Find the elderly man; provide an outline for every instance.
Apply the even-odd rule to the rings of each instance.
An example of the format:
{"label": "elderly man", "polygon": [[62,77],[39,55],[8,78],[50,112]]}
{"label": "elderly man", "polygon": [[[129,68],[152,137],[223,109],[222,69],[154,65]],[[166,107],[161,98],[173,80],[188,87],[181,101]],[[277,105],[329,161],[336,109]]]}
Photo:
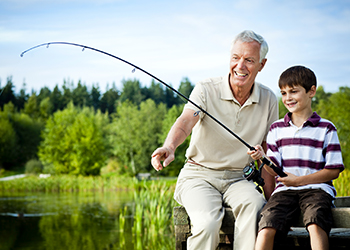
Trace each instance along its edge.
{"label": "elderly man", "polygon": [[[190,144],[186,153],[186,162],[179,175],[174,196],[175,200],[184,206],[190,218],[192,236],[188,238],[187,249],[193,250],[216,249],[219,242],[219,232],[224,214],[224,206],[231,206],[235,218],[234,239],[234,249],[253,250],[256,238],[258,213],[266,201],[262,195],[255,190],[255,184],[244,179],[242,169],[253,160],[247,153],[247,148],[209,117],[201,112],[192,103],[186,103],[183,112],[173,125],[162,147],[156,149],[152,155],[152,165],[158,171],[174,160],[176,148],[192,133]],[[270,126],[278,117],[278,105],[276,96],[269,88],[255,81],[256,76],[265,66],[268,47],[266,42],[263,38],[252,31],[242,31],[232,42],[229,74],[223,77],[210,78],[197,83],[190,96],[191,100],[219,120],[251,145],[261,144],[265,145],[266,136]],[[264,193],[267,200],[274,188],[274,179],[268,174],[262,173],[265,180]]]}

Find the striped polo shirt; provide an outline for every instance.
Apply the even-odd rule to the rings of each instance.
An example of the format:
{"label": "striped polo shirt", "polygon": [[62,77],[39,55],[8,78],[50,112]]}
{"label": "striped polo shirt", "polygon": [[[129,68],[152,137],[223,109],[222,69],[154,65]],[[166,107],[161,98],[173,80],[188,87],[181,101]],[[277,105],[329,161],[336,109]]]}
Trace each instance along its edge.
{"label": "striped polo shirt", "polygon": [[[285,171],[293,174],[297,176],[301,176],[311,174],[324,169],[337,169],[344,170],[341,150],[336,128],[330,121],[321,118],[315,111],[310,118],[300,127],[295,126],[290,119],[291,113],[287,113],[284,118],[273,123],[270,128],[267,138],[267,144],[268,148],[267,155],[277,166]],[[321,189],[334,197],[336,196],[336,191],[331,181],[326,183],[312,184],[296,187],[288,187],[277,181],[276,187],[273,193],[286,190],[295,190],[311,188],[316,189]]]}

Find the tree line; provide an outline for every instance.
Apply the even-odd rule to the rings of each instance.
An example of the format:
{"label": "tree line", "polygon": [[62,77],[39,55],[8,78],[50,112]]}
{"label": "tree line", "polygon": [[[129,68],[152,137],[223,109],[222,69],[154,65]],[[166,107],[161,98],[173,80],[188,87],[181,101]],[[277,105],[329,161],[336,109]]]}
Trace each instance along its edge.
{"label": "tree line", "polygon": [[[10,170],[25,165],[29,162],[40,162],[40,171],[47,173],[58,174],[96,175],[101,172],[116,172],[120,174],[134,175],[140,172],[151,171],[150,155],[155,148],[159,146],[176,118],[181,112],[184,100],[175,93],[158,82],[152,81],[149,87],[142,86],[139,80],[135,79],[126,80],[122,81],[122,90],[118,90],[114,84],[102,94],[98,85],[94,85],[90,88],[80,81],[76,84],[65,80],[61,88],[57,84],[52,91],[46,87],[41,88],[38,93],[34,91],[30,94],[26,93],[25,84],[17,94],[11,77],[7,77],[6,84],[0,84],[0,169]],[[177,90],[188,97],[194,87],[188,78],[183,78]],[[178,170],[169,168],[163,175],[176,175]]]}
{"label": "tree line", "polygon": [[[153,171],[150,161],[150,156],[154,149],[162,144],[169,130],[176,119],[181,113],[185,102],[171,90],[156,82],[152,81],[149,87],[145,87],[136,79],[122,81],[122,90],[118,90],[114,84],[103,93],[99,89],[98,85],[89,88],[79,81],[75,86],[73,82],[64,81],[61,88],[56,85],[52,91],[45,86],[37,93],[33,91],[30,95],[26,93],[24,86],[17,94],[14,90],[14,85],[10,76],[4,87],[0,88],[0,169],[10,170],[16,167],[33,165],[37,167],[35,171],[53,174],[93,175],[106,174],[113,174],[133,176],[138,173]],[[314,110],[322,117],[330,120],[336,125],[341,143],[345,166],[349,165],[350,148],[347,139],[350,134],[349,128],[350,116],[350,87],[340,87],[337,93],[326,93],[320,85],[312,104]],[[168,167],[161,171],[153,174],[169,176],[176,176],[183,165],[185,159],[184,155],[189,142],[189,138],[177,149],[175,161]],[[193,84],[185,77],[181,82],[177,90],[188,97],[193,88]],[[279,99],[279,117],[283,117],[287,111]]]}

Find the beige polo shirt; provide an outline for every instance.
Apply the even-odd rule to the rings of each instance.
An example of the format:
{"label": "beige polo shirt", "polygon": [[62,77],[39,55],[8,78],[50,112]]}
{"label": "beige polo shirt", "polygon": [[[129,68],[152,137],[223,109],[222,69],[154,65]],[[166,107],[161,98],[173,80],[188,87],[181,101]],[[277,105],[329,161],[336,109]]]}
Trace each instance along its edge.
{"label": "beige polo shirt", "polygon": [[[250,145],[253,146],[260,144],[264,141],[271,124],[278,119],[278,105],[277,98],[273,92],[267,87],[259,83],[255,82],[252,93],[243,106],[235,99],[229,85],[229,74],[224,77],[211,78],[197,83],[190,96],[190,100],[202,108],[226,126]],[[199,115],[200,119],[192,130],[191,142],[186,152],[186,158],[208,168],[222,170],[242,170],[252,159],[247,153],[248,148],[211,118],[200,111]],[[192,104],[188,102],[185,106],[186,109],[199,110]]]}

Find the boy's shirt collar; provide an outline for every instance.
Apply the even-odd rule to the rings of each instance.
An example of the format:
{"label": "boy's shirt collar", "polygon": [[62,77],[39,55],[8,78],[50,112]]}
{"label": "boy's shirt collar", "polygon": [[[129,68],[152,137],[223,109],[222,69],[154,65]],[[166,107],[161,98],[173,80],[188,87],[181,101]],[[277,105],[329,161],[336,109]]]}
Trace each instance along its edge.
{"label": "boy's shirt collar", "polygon": [[[312,112],[314,113],[304,122],[303,127],[307,126],[308,125],[315,127],[316,126],[319,124],[321,118],[316,112]],[[291,117],[292,113],[290,112],[289,112],[285,115],[284,120],[284,125],[286,126],[290,126],[291,122],[292,124]]]}

